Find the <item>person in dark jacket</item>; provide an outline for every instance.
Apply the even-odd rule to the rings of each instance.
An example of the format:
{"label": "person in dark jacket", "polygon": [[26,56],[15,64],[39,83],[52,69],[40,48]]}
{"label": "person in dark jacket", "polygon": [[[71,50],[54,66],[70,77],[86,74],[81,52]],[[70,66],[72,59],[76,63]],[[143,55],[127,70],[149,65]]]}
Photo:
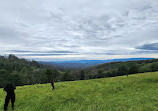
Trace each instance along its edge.
{"label": "person in dark jacket", "polygon": [[12,110],[14,110],[15,96],[15,92],[13,91],[17,88],[15,87],[14,87],[12,83],[8,83],[4,89],[5,92],[6,90],[7,94],[7,95],[5,99],[4,110],[5,111],[7,111],[8,104],[11,99],[11,104]]}
{"label": "person in dark jacket", "polygon": [[54,84],[54,78],[51,82],[52,89],[53,91],[55,87]]}

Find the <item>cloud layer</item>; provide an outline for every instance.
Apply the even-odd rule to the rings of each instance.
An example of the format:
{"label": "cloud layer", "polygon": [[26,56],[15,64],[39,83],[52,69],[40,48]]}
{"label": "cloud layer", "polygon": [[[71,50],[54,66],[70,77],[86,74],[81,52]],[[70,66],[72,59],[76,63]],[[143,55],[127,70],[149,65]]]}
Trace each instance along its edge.
{"label": "cloud layer", "polygon": [[158,56],[157,52],[158,36],[157,30],[158,30],[158,0],[149,0],[151,1],[143,0],[102,0],[97,1],[95,0],[80,0],[76,1],[72,0],[29,0],[25,1],[17,0],[12,1],[6,0],[0,0],[1,4],[0,5],[0,49],[1,55],[12,53],[20,57],[25,57],[30,59],[43,60],[43,59],[50,60],[63,60],[86,59],[108,59],[109,54],[113,58],[131,57],[131,55],[139,57],[146,57],[148,54],[148,57],[154,57]]}

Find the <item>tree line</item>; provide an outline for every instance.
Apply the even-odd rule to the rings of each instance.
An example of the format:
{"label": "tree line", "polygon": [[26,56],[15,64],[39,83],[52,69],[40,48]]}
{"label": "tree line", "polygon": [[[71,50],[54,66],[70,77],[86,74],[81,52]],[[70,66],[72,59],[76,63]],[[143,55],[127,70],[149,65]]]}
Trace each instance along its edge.
{"label": "tree line", "polygon": [[119,62],[115,62],[107,63],[100,65],[91,67],[83,70],[86,74],[86,78],[85,79],[103,78],[108,77],[112,77],[126,75],[140,73],[149,72],[153,72],[158,71],[158,59],[152,59],[150,60],[145,60],[133,61]]}
{"label": "tree line", "polygon": [[158,71],[158,59],[146,60],[135,61],[121,62],[116,62],[106,63],[101,65],[95,66],[81,70],[65,70],[57,69],[52,66],[41,64],[36,61],[31,61],[24,59],[20,59],[15,56],[16,55],[10,54],[8,57],[0,56],[0,87],[4,87],[8,82],[12,82],[15,85],[24,85],[37,84],[41,83],[41,84],[50,82],[53,78],[56,81],[68,81],[81,80],[90,79],[101,78],[118,76],[130,74],[140,73],[147,72],[151,72]]}
{"label": "tree line", "polygon": [[21,59],[12,54],[9,55],[4,57],[5,56],[0,56],[0,87],[2,87],[6,86],[6,84],[10,82],[17,86],[25,85],[38,84],[48,83],[53,79],[56,81],[64,81],[77,80],[81,78],[76,75],[76,74],[69,70],[64,70],[60,68],[61,69],[57,69],[52,66],[47,65],[39,63],[36,61],[32,60],[32,61],[24,59]]}
{"label": "tree line", "polygon": [[0,56],[0,87],[4,87],[8,82],[12,82],[15,85],[24,85],[29,84],[42,83],[46,83],[49,75],[49,69],[52,70],[57,70],[53,67],[47,66],[39,63],[36,61],[31,61],[24,59],[20,59],[15,56],[16,55],[10,54],[9,56],[3,57],[5,56]]}

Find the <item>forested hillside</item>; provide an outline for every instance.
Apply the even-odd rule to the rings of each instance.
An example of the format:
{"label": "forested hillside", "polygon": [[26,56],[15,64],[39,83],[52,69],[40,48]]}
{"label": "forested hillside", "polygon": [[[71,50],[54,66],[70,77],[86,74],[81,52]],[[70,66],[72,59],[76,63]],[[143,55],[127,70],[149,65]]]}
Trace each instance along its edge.
{"label": "forested hillside", "polygon": [[46,83],[50,82],[53,78],[56,81],[68,81],[81,80],[90,79],[101,78],[118,76],[138,73],[149,72],[153,72],[158,71],[158,59],[146,60],[135,61],[119,62],[115,62],[107,63],[100,65],[92,67],[87,68],[82,70],[66,70],[64,71],[58,70],[52,66],[41,64],[36,61],[31,61],[24,59],[20,59],[15,56],[11,54],[8,57],[0,56],[0,87],[5,87],[6,83],[11,82],[15,85],[37,84],[40,83]]}
{"label": "forested hillside", "polygon": [[15,84],[13,85],[21,85],[30,84],[41,83],[45,83],[49,82],[49,78],[52,78],[57,76],[55,75],[59,72],[56,69],[51,66],[47,66],[39,63],[35,61],[31,61],[23,59],[20,59],[15,56],[11,54],[8,57],[0,56],[0,87],[3,87],[6,83],[11,82]]}
{"label": "forested hillside", "polygon": [[107,63],[100,65],[95,66],[83,69],[84,70],[69,70],[64,73],[63,78],[64,76],[63,81],[72,80],[83,80],[90,79],[101,78],[112,77],[126,75],[140,73],[149,72],[153,72],[158,71],[158,59],[151,59],[149,60],[142,60],[134,61],[118,62],[113,62]]}
{"label": "forested hillside", "polygon": [[134,61],[118,62],[104,63],[106,64],[99,65],[82,70],[82,73],[86,74],[86,75],[85,79],[90,78],[90,79],[93,78],[98,78],[111,77],[125,75],[133,74],[137,73],[152,72],[158,71],[158,59],[152,59],[150,60],[144,60]]}

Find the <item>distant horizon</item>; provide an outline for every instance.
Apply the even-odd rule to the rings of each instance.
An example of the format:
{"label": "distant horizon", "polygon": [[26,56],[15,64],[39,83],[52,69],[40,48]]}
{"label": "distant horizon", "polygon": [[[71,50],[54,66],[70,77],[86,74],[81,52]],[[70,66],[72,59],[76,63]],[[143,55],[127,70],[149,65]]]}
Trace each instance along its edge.
{"label": "distant horizon", "polygon": [[[29,60],[34,60],[40,62],[60,62],[73,61],[103,61],[114,60],[118,60],[131,59],[157,59],[158,57],[140,57],[142,56],[138,57],[134,57],[128,58],[129,57],[125,58],[114,58],[104,59],[106,58],[98,59],[68,59],[70,60],[65,59],[67,60],[63,59],[58,60],[60,59],[52,59],[54,60],[48,59],[42,59],[44,60],[38,59],[40,60],[36,59],[31,59],[23,57],[18,57],[17,55],[13,54],[14,55],[19,58]],[[11,54],[6,54],[4,55],[0,55],[1,56],[6,56],[4,57],[8,56],[7,57]]]}
{"label": "distant horizon", "polygon": [[144,60],[155,59],[157,58],[124,58],[120,59],[106,59],[94,60],[96,59],[92,60],[71,60],[67,61],[69,60],[63,61],[37,61],[40,62],[55,62],[59,63],[66,62],[73,62],[86,61],[117,61],[121,60],[119,61],[123,60],[121,61],[126,60],[132,60],[130,61],[135,60],[133,61],[138,60]]}

